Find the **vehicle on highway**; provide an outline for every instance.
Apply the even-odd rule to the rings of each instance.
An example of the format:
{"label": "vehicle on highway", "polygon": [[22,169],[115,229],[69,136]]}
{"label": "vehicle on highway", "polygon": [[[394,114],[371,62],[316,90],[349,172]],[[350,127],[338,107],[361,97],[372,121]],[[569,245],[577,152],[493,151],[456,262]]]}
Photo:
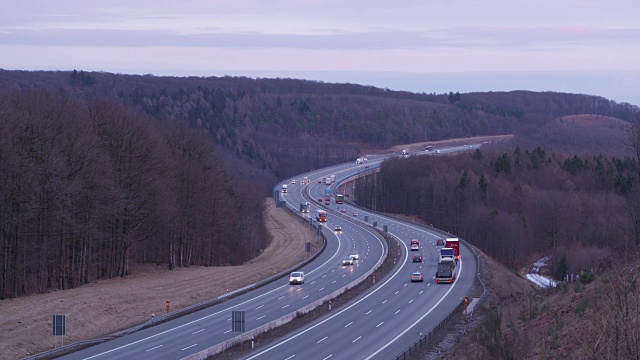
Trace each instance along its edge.
{"label": "vehicle on highway", "polygon": [[332,189],[330,188],[326,188],[325,191],[325,195],[324,199],[327,201],[330,201],[331,199],[332,193]]}
{"label": "vehicle on highway", "polygon": [[330,200],[325,200],[324,204],[326,205],[330,205]]}
{"label": "vehicle on highway", "polygon": [[296,184],[296,180],[294,178],[291,182],[291,184]]}
{"label": "vehicle on highway", "polygon": [[287,184],[283,184],[282,186],[282,190],[281,191],[283,194],[288,192],[288,186]]}
{"label": "vehicle on highway", "polygon": [[348,258],[343,259],[342,264],[344,266],[350,266],[354,264],[354,260],[350,257],[346,257]]}
{"label": "vehicle on highway", "polygon": [[354,252],[350,254],[349,257],[353,259],[354,260],[359,260],[359,255],[356,253]]}
{"label": "vehicle on highway", "polygon": [[316,213],[316,220],[319,222],[327,222],[327,212],[323,210],[317,210]]}
{"label": "vehicle on highway", "polygon": [[318,180],[317,184],[318,182],[318,184],[322,183],[322,180]]}
{"label": "vehicle on highway", "polygon": [[354,218],[356,216],[358,216],[358,212],[356,211],[354,211],[353,214]]}
{"label": "vehicle on highway", "polygon": [[341,234],[342,230],[342,227],[338,225],[337,224],[334,228],[335,233],[336,232],[340,232]]}
{"label": "vehicle on highway", "polygon": [[322,198],[318,198],[318,202],[322,202],[324,200]]}
{"label": "vehicle on highway", "polygon": [[458,259],[460,258],[459,238],[446,238],[445,241],[445,245],[447,248],[451,248],[454,250],[454,254],[457,260]]}
{"label": "vehicle on highway", "polygon": [[440,150],[436,150],[435,154],[436,152],[436,154],[440,154]]}
{"label": "vehicle on highway", "polygon": [[420,255],[414,255],[412,258],[413,262],[417,262],[421,263],[423,261],[423,257]]}
{"label": "vehicle on highway", "polygon": [[420,249],[419,250],[419,245],[415,244],[412,244],[410,248],[411,251],[419,251]]}
{"label": "vehicle on highway", "polygon": [[420,243],[418,239],[412,239],[410,243],[411,244],[413,245],[414,244],[420,245],[418,244]]}
{"label": "vehicle on highway", "polygon": [[425,151],[428,152],[432,150],[433,148],[433,146],[429,146],[431,145],[425,147]]}
{"label": "vehicle on highway", "polygon": [[364,167],[368,169],[369,167],[369,165],[367,165]]}
{"label": "vehicle on highway", "polygon": [[445,244],[445,240],[441,238],[440,238],[436,240],[436,246],[444,246]]}
{"label": "vehicle on highway", "polygon": [[296,271],[298,272],[293,272],[290,274],[289,281],[290,284],[303,284],[304,282],[304,272],[300,271]]}
{"label": "vehicle on highway", "polygon": [[453,283],[456,279],[455,268],[456,262],[451,260],[439,263],[435,276],[436,284],[449,283]]}
{"label": "vehicle on highway", "polygon": [[421,273],[419,272],[415,272],[411,274],[411,282],[423,282],[423,277]]}
{"label": "vehicle on highway", "polygon": [[300,212],[303,213],[309,213],[310,204],[307,202],[300,204]]}
{"label": "vehicle on highway", "polygon": [[343,208],[342,210],[341,208],[341,212],[346,212],[346,209]]}

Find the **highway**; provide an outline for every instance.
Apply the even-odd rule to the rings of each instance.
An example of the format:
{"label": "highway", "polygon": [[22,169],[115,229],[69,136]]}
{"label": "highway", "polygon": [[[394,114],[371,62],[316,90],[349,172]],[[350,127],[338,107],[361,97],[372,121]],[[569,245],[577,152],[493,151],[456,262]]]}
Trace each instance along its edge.
{"label": "highway", "polygon": [[[401,240],[401,248],[391,251],[401,251],[402,257],[401,266],[377,288],[324,320],[289,336],[273,345],[252,354],[244,359],[344,359],[348,358],[369,359],[391,359],[417,340],[421,333],[425,334],[451,312],[469,292],[474,283],[477,270],[476,260],[465,246],[461,247],[461,261],[457,268],[458,280],[452,285],[436,284],[434,279],[439,255],[435,240],[444,236],[439,233],[347,205],[338,205],[333,202],[329,207],[335,211],[329,215],[345,214],[357,220],[366,227],[375,222],[380,229],[385,224],[389,232]],[[422,272],[425,282],[410,283],[410,274],[416,271]],[[325,187],[320,184],[310,189],[311,198],[320,197],[322,193],[319,189]],[[420,240],[420,251],[408,251],[411,239]],[[440,154],[472,148],[464,146],[442,150]],[[345,233],[359,230],[351,224],[346,224],[342,226]],[[423,255],[423,262],[412,262],[412,255]],[[338,179],[357,171],[339,173]],[[368,162],[369,168],[377,167],[377,162]],[[364,223],[364,216],[368,216],[368,222]],[[353,216],[354,211],[358,212],[358,216]],[[362,169],[364,164],[356,167]]]}
{"label": "highway", "polygon": [[[146,359],[150,358],[181,359],[240,335],[231,331],[231,313],[235,310],[245,311],[245,330],[250,330],[268,323],[298,310],[355,281],[383,259],[384,246],[380,237],[375,235],[372,229],[360,228],[340,234],[325,230],[328,240],[324,251],[317,259],[300,269],[306,273],[305,285],[288,285],[288,275],[267,285],[214,306],[156,326],[64,356],[63,359]],[[297,207],[302,200],[302,185],[296,189],[292,187],[291,192],[286,196],[287,200]],[[341,266],[342,259],[354,251],[358,251],[361,258],[354,266],[345,267]],[[333,218],[327,225],[332,226],[336,223],[346,223]]]}
{"label": "highway", "polygon": [[[298,176],[294,186],[288,178],[289,191],[281,196],[291,209],[298,209],[300,203],[308,200],[313,206],[308,216],[314,216],[316,207],[329,209],[328,221],[323,231],[327,238],[326,250],[312,262],[303,267],[306,276],[304,285],[289,285],[286,277],[214,306],[144,330],[67,355],[63,359],[146,359],[150,358],[182,359],[233,338],[239,334],[231,331],[231,311],[245,310],[246,330],[254,329],[298,310],[354,282],[382,261],[386,246],[369,224],[377,220],[379,228],[386,224],[390,233],[398,237],[404,245],[390,249],[401,252],[403,260],[390,276],[371,292],[322,321],[288,337],[268,348],[259,350],[247,358],[274,359],[308,358],[313,359],[337,358],[388,359],[396,355],[448,314],[469,291],[475,278],[476,267],[475,260],[465,247],[461,247],[462,256],[458,279],[453,285],[436,285],[433,280],[438,256],[435,239],[441,236],[434,232],[344,204],[319,205],[317,198],[324,197],[325,184],[318,184],[318,180],[335,173],[338,180],[378,166],[382,158],[361,165],[345,164],[323,169]],[[412,263],[407,245],[412,238],[420,239],[420,253],[425,258],[423,263]],[[342,266],[342,259],[355,251],[360,256],[353,266]],[[409,274],[420,270],[425,277],[424,283],[409,283]],[[332,231],[335,225],[341,225],[344,232],[336,234]],[[308,177],[310,184],[299,184],[304,175]],[[368,215],[368,224],[361,221]]]}

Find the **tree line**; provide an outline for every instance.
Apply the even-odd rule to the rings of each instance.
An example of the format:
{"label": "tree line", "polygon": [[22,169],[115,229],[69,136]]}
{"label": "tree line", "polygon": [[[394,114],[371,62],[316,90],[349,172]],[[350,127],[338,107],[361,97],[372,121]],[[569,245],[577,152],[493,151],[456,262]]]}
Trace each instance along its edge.
{"label": "tree line", "polygon": [[353,84],[340,84],[294,79],[253,79],[245,77],[168,77],[113,74],[100,72],[0,71],[0,85],[4,88],[31,88],[35,86],[55,91],[62,89],[76,99],[103,98],[134,107],[138,111],[156,118],[177,121],[188,121],[191,127],[206,130],[224,153],[226,163],[241,176],[270,188],[278,180],[310,169],[352,160],[372,148],[387,148],[398,144],[483,135],[513,134],[530,128],[532,117],[539,116],[553,118],[572,114],[595,113],[631,121],[640,109],[635,105],[619,103],[595,96],[547,92],[542,93],[523,91],[503,92],[430,94],[391,90]]}
{"label": "tree line", "polygon": [[[428,223],[462,237],[500,261],[515,268],[528,262],[532,253],[550,253],[554,255],[557,274],[561,279],[568,270],[578,271],[594,265],[599,258],[607,253],[606,249],[640,245],[640,208],[638,200],[638,162],[632,157],[619,158],[610,156],[549,153],[540,148],[523,150],[517,146],[510,151],[477,150],[454,156],[416,156],[405,159],[391,159],[382,163],[379,173],[359,180],[356,184],[355,198],[357,203],[377,211],[417,215]],[[564,256],[563,265],[558,261]]]}
{"label": "tree line", "polygon": [[226,166],[207,133],[182,123],[152,119],[130,108],[108,100],[76,100],[63,93],[40,90],[4,91],[0,96],[0,300],[52,289],[68,289],[96,279],[128,275],[131,262],[165,264],[170,268],[194,265],[212,266],[241,263],[257,255],[270,242],[264,223],[263,190],[253,184],[238,180]]}

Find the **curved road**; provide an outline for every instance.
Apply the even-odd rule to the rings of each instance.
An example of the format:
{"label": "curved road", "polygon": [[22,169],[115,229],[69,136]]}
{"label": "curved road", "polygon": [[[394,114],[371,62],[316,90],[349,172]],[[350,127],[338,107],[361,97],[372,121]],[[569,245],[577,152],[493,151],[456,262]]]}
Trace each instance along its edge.
{"label": "curved road", "polygon": [[[296,311],[351,283],[361,276],[383,258],[384,246],[371,229],[362,229],[339,235],[325,231],[328,239],[325,251],[311,263],[301,269],[306,273],[305,285],[299,286],[288,285],[288,276],[282,278],[262,287],[214,306],[144,330],[76,352],[64,357],[64,359],[143,359],[147,358],[180,359],[235,337],[239,334],[231,332],[231,311],[236,310],[245,310],[246,330],[252,329]],[[356,248],[362,253],[362,259],[354,267],[341,267],[341,260]]]}
{"label": "curved road", "polygon": [[[467,293],[473,282],[476,266],[466,248],[461,248],[463,261],[458,281],[453,285],[436,285],[432,281],[437,255],[434,243],[437,235],[421,228],[345,205],[339,205],[349,210],[345,213],[332,211],[338,205],[332,204],[329,208],[328,222],[323,230],[327,237],[326,249],[318,258],[301,269],[306,273],[305,285],[290,286],[286,276],[260,288],[211,307],[141,331],[70,354],[65,359],[144,359],[148,358],[181,359],[237,336],[231,330],[231,310],[244,310],[246,317],[246,330],[261,326],[304,307],[353,282],[368,271],[383,258],[385,247],[370,226],[361,222],[363,216],[369,215],[369,222],[378,221],[378,226],[387,225],[389,232],[397,236],[406,245],[411,238],[420,238],[424,263],[410,263],[405,245],[400,250],[404,256],[402,264],[391,277],[373,291],[325,320],[274,345],[258,352],[249,358],[291,359],[296,358],[391,358],[416,340],[420,332],[425,332],[430,324],[436,324],[450,312]],[[317,183],[317,179],[336,173],[338,180],[366,170],[365,165],[343,164],[304,174],[312,181],[307,187],[302,184],[290,185],[289,192],[281,197],[295,210],[301,202],[323,196],[325,185]],[[352,266],[341,266],[342,259],[355,251],[361,258]],[[409,274],[419,269],[425,276],[425,283],[409,283]],[[343,234],[334,234],[332,230],[334,225],[342,225]],[[366,164],[371,168],[378,165],[380,161],[372,160]],[[353,210],[361,213],[354,219],[362,225],[354,224]],[[312,202],[314,209],[320,205]]]}
{"label": "curved road", "polygon": [[[375,221],[380,228],[385,224],[389,232],[401,240],[401,249],[391,249],[402,253],[401,266],[378,287],[327,318],[245,358],[248,359],[343,359],[347,358],[370,359],[391,359],[416,341],[421,333],[425,334],[456,308],[473,286],[477,269],[476,259],[466,247],[461,247],[461,260],[457,269],[459,278],[453,285],[437,285],[434,280],[439,251],[435,244],[435,240],[444,236],[440,233],[347,205],[331,204],[331,208],[345,208],[347,214],[359,213],[355,217],[366,227]],[[333,169],[340,178],[361,171],[365,165],[359,165],[341,174],[338,167]],[[419,270],[425,278],[424,283],[410,283],[410,274]],[[419,239],[420,251],[408,251],[411,239]],[[422,254],[423,263],[412,263],[411,255]],[[342,226],[346,233],[358,230]],[[370,168],[377,166],[377,161],[368,163]],[[363,223],[364,216],[368,216],[368,223]],[[440,151],[454,151],[450,148]]]}

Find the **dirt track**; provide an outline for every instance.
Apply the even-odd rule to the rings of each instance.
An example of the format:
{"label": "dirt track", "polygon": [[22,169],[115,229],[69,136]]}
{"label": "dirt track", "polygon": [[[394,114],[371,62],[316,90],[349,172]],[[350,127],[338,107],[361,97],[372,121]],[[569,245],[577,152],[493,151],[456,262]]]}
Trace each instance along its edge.
{"label": "dirt track", "polygon": [[67,314],[67,332],[65,344],[109,334],[144,322],[154,314],[162,314],[165,310],[166,301],[170,300],[172,309],[179,309],[223,294],[228,291],[248,285],[290,267],[303,260],[305,256],[304,242],[312,242],[312,249],[317,250],[321,244],[317,242],[313,232],[302,226],[296,216],[284,209],[276,209],[272,199],[268,199],[267,224],[273,242],[261,255],[244,266],[178,268],[170,272],[165,266],[145,265],[132,267],[132,276],[98,281],[79,288],[0,301],[0,346],[0,359],[15,359],[51,349],[54,344],[51,326],[52,314]]}

